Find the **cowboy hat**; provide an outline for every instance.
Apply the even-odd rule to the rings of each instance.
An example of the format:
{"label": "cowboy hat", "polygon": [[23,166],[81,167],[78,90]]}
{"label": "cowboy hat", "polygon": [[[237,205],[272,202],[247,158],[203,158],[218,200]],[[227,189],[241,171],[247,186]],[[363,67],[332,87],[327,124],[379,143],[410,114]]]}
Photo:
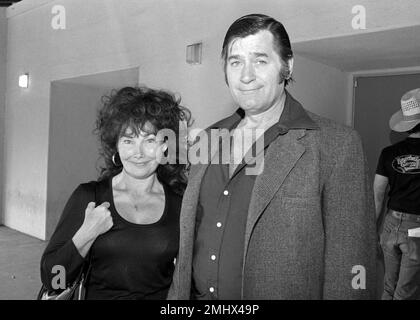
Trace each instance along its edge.
{"label": "cowboy hat", "polygon": [[420,123],[420,88],[416,88],[404,94],[401,99],[401,108],[398,112],[394,113],[389,122],[389,125],[392,130],[398,132],[405,132],[413,129],[416,125]]}

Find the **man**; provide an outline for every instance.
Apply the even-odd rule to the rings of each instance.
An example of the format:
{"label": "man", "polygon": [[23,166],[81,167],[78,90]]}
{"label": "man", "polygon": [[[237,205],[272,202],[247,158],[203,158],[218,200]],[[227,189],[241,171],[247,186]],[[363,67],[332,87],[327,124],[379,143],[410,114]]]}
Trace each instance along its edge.
{"label": "man", "polygon": [[385,270],[383,300],[420,299],[420,89],[415,89],[406,93],[401,99],[401,110],[395,113],[390,120],[391,129],[398,132],[408,132],[408,137],[404,140],[383,149],[379,159],[374,182],[374,193],[377,218],[381,215],[386,190],[389,189],[388,194],[387,214],[386,214],[380,242],[384,255]]}
{"label": "man", "polygon": [[[373,196],[371,196],[361,144],[358,135],[352,130],[308,112],[285,90],[293,69],[293,55],[288,35],[282,24],[267,15],[254,14],[245,16],[234,22],[227,32],[223,45],[222,56],[225,66],[225,79],[234,100],[240,108],[235,114],[211,126],[208,130],[231,130],[233,143],[231,151],[233,160],[241,148],[240,138],[246,130],[263,131],[264,163],[260,174],[247,174],[247,169],[255,164],[250,161],[217,164],[218,153],[211,153],[212,164],[193,165],[190,170],[188,186],[184,196],[180,224],[180,248],[169,299],[341,299],[372,298],[375,279],[375,234]],[[244,138],[242,156],[251,146]]]}

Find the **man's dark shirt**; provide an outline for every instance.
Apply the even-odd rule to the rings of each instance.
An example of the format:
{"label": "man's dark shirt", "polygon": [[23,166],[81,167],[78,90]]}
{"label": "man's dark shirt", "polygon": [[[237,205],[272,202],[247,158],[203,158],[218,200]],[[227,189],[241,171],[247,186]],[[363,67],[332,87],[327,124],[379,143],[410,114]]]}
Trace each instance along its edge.
{"label": "man's dark shirt", "polygon": [[[210,164],[204,174],[201,186],[196,221],[196,233],[193,258],[192,299],[241,299],[245,232],[248,210],[256,175],[247,175],[245,168],[255,166],[250,163],[243,163],[236,168],[233,175],[229,179],[229,164]],[[290,129],[299,129],[308,127],[301,120],[299,113],[292,109],[286,101],[280,120],[264,132],[264,151],[280,134],[284,134]],[[237,127],[241,118],[228,129],[231,130]],[[254,155],[257,142],[253,147]],[[243,114],[243,110],[239,109],[239,112]]]}
{"label": "man's dark shirt", "polygon": [[420,138],[406,138],[405,140],[383,149],[378,162],[376,173],[388,178],[390,189],[388,194],[389,198],[388,204],[388,208],[397,211],[420,215]]}

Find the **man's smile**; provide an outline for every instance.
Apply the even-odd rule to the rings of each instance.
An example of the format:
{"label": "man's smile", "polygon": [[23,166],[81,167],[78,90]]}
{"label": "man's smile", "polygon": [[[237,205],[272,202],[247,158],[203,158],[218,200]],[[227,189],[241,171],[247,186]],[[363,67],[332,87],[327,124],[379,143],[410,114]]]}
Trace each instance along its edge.
{"label": "man's smile", "polygon": [[262,88],[263,87],[258,87],[260,88],[244,89],[239,89],[240,92],[245,95],[250,94],[252,94],[256,92]]}

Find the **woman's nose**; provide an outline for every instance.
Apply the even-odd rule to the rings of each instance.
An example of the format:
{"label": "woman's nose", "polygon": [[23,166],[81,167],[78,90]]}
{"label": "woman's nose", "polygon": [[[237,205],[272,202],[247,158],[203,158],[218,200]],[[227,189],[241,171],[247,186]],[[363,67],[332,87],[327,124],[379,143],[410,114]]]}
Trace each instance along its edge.
{"label": "woman's nose", "polygon": [[136,155],[141,156],[141,158],[144,154],[143,148],[144,149],[142,141],[138,143],[137,142],[135,149]]}

